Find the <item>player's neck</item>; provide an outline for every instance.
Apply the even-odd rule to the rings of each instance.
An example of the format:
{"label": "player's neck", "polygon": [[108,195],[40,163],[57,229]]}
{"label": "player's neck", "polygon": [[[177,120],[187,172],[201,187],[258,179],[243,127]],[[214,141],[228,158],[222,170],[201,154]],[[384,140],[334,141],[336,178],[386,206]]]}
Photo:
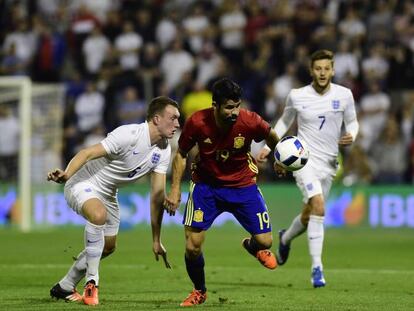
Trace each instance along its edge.
{"label": "player's neck", "polygon": [[330,89],[331,83],[329,83],[325,86],[324,87],[317,84],[318,83],[312,82],[312,86],[314,89],[318,94],[323,95],[329,91]]}
{"label": "player's neck", "polygon": [[158,144],[163,140],[163,138],[157,127],[151,122],[148,122],[149,134],[150,138],[150,142],[151,146]]}

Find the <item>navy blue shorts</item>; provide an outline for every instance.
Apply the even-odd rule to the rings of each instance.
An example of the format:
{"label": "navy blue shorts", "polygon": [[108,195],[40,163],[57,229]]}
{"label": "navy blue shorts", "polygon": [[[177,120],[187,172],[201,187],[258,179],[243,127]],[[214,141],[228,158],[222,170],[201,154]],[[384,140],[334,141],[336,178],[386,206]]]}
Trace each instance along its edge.
{"label": "navy blue shorts", "polygon": [[184,225],[203,230],[208,230],[215,220],[221,213],[226,212],[232,213],[245,230],[254,235],[269,232],[271,231],[271,223],[267,208],[262,195],[256,184],[249,186],[240,188],[220,187],[213,187],[209,185],[201,183],[191,183],[189,197],[186,205],[183,222]]}

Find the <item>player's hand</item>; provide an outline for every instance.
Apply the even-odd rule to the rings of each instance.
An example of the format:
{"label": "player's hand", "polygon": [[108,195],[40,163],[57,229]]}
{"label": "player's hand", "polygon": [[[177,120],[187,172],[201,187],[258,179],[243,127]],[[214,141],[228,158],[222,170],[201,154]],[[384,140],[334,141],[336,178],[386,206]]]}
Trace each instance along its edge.
{"label": "player's hand", "polygon": [[338,144],[342,146],[346,146],[352,144],[353,140],[353,138],[351,134],[349,133],[347,133],[343,135],[340,139],[338,143]]}
{"label": "player's hand", "polygon": [[65,171],[64,171],[60,169],[56,169],[53,171],[48,172],[47,176],[47,180],[49,181],[53,181],[57,183],[63,183],[67,181],[68,177]]}
{"label": "player's hand", "polygon": [[171,269],[171,266],[167,258],[167,252],[165,248],[162,244],[161,242],[154,242],[153,245],[153,253],[154,251],[156,261],[159,261],[159,256],[161,256],[167,269]]}
{"label": "player's hand", "polygon": [[170,216],[174,216],[176,211],[178,208],[180,204],[181,200],[181,192],[178,190],[171,190],[169,194],[165,197],[164,202],[164,208],[166,209]]}
{"label": "player's hand", "polygon": [[278,177],[282,177],[286,176],[287,172],[287,170],[275,161],[274,164],[274,169]]}
{"label": "player's hand", "polygon": [[256,158],[257,162],[259,163],[263,163],[267,161],[267,156],[269,155],[270,151],[270,150],[266,148],[262,148],[259,152]]}

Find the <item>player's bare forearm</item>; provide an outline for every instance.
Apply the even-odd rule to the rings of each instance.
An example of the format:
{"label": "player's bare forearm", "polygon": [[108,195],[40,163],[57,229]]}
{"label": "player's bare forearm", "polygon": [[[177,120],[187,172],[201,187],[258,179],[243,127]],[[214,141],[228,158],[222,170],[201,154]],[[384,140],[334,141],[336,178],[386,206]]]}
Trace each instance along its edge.
{"label": "player's bare forearm", "polygon": [[178,209],[181,199],[181,182],[186,166],[186,155],[178,150],[173,160],[172,169],[172,180],[171,189],[164,201],[164,206],[170,215],[175,215],[175,211]]}
{"label": "player's bare forearm", "polygon": [[352,144],[354,139],[353,140],[353,136],[349,133],[346,133],[346,134],[342,136],[338,142],[338,144],[342,146],[346,146]]}
{"label": "player's bare forearm", "polygon": [[274,129],[271,129],[267,138],[266,139],[266,143],[268,147],[273,151],[276,145],[279,140],[279,138],[276,133]]}
{"label": "player's bare forearm", "polygon": [[188,158],[181,153],[183,152],[177,151],[172,164],[172,182],[171,189],[180,191],[182,178],[186,167],[186,159]]}
{"label": "player's bare forearm", "polygon": [[160,240],[160,235],[162,223],[164,209],[163,208],[163,200],[161,200],[157,198],[151,198],[151,223],[153,242],[159,242]]}
{"label": "player's bare forearm", "polygon": [[80,169],[84,165],[89,161],[107,155],[106,151],[100,143],[84,149],[83,149],[76,154],[71,160],[64,171],[57,169],[48,173],[47,179],[52,180],[59,183],[64,183]]}
{"label": "player's bare forearm", "polygon": [[166,175],[164,174],[153,172],[151,175],[151,190],[150,205],[151,223],[153,239],[153,242],[160,242],[160,234],[163,215],[164,210],[163,205],[165,195]]}

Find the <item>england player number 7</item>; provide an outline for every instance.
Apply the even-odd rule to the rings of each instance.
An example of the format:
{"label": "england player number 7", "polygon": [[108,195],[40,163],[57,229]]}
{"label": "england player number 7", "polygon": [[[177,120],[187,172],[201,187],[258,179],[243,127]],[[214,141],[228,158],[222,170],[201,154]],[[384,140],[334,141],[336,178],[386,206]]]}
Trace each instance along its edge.
{"label": "england player number 7", "polygon": [[319,119],[321,119],[321,123],[319,129],[320,130],[321,130],[325,122],[326,118],[325,116],[318,116]]}

